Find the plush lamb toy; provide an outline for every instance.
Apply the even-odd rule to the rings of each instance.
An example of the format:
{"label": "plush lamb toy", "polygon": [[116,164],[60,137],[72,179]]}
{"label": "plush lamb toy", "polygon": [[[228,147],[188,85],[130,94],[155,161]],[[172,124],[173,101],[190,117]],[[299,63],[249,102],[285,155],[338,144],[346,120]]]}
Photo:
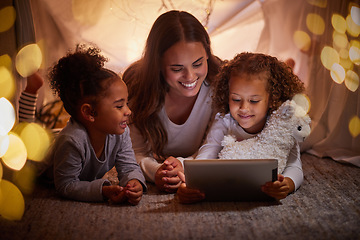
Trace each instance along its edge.
{"label": "plush lamb toy", "polygon": [[278,173],[282,173],[286,165],[287,159],[290,152],[296,141],[301,142],[310,134],[310,118],[306,113],[301,106],[297,105],[294,100],[288,100],[281,105],[277,110],[272,113],[261,133],[252,138],[240,141],[236,141],[234,137],[229,135],[225,136],[222,142],[223,149],[219,154],[219,159],[261,159],[272,158],[278,160]]}

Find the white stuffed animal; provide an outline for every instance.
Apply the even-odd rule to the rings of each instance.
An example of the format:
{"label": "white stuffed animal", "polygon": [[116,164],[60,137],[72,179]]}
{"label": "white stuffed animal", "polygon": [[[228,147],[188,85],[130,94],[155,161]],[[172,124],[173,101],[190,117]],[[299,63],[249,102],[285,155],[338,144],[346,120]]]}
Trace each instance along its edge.
{"label": "white stuffed animal", "polygon": [[234,137],[229,135],[225,136],[222,142],[223,149],[219,154],[219,159],[261,159],[272,158],[278,160],[278,173],[282,173],[286,165],[287,159],[290,152],[296,141],[301,142],[310,134],[310,118],[301,106],[297,105],[294,100],[288,100],[281,105],[278,109],[271,114],[263,130],[256,136],[252,138],[240,141],[236,141]]}

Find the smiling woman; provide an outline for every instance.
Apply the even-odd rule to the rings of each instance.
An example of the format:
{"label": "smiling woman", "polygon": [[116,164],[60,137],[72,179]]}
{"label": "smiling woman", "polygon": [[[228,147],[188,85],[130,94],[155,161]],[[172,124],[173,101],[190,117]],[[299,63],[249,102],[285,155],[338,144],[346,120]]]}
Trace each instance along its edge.
{"label": "smiling woman", "polygon": [[200,22],[191,14],[181,11],[169,11],[159,16],[151,28],[145,47],[143,58],[131,65],[124,73],[123,77],[129,88],[129,101],[130,107],[134,113],[131,119],[131,136],[137,160],[146,176],[147,180],[155,183],[159,189],[170,192],[176,191],[180,183],[177,173],[183,170],[181,158],[194,155],[200,146],[212,114],[210,92],[210,86],[219,68],[220,60],[212,54],[208,33]]}

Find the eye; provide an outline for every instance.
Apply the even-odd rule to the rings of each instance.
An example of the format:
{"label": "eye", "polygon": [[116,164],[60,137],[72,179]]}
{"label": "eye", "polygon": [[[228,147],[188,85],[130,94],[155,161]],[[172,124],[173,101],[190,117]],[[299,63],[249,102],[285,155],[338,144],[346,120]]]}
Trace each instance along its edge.
{"label": "eye", "polygon": [[174,72],[179,72],[183,69],[181,68],[172,68],[171,70]]}
{"label": "eye", "polygon": [[298,126],[297,130],[300,131],[302,130],[302,127],[300,126]]}
{"label": "eye", "polygon": [[194,68],[198,68],[198,67],[202,66],[202,62],[194,64],[193,65]]}
{"label": "eye", "polygon": [[249,102],[254,104],[259,102],[259,100],[249,100],[251,101]]}

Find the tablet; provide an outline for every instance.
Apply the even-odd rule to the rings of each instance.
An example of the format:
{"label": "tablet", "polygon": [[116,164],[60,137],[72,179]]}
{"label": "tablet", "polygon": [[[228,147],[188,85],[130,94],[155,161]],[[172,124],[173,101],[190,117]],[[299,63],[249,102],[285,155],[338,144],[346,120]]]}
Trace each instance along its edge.
{"label": "tablet", "polygon": [[205,193],[205,201],[272,201],[275,199],[270,197],[261,191],[261,186],[267,182],[277,180],[277,168],[278,164],[276,159],[252,159],[238,160],[240,159],[228,160],[211,159],[207,160],[184,160],[184,169],[187,187],[198,189]]}

